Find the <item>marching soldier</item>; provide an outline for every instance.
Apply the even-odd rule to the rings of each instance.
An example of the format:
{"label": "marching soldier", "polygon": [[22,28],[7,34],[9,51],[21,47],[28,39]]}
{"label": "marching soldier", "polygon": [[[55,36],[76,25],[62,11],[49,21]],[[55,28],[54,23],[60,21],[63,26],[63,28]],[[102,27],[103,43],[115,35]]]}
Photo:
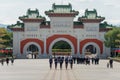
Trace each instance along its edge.
{"label": "marching soldier", "polygon": [[68,61],[69,63],[68,58],[67,56],[65,59],[65,66],[67,70],[68,65]]}
{"label": "marching soldier", "polygon": [[51,58],[49,58],[50,70],[52,67],[53,59]]}
{"label": "marching soldier", "polygon": [[73,60],[71,56],[70,61],[69,59],[71,70],[73,67]]}
{"label": "marching soldier", "polygon": [[57,66],[58,60],[56,56],[54,60],[55,65],[55,69],[57,69]]}
{"label": "marching soldier", "polygon": [[62,69],[63,60],[61,56],[60,59],[60,69]]}

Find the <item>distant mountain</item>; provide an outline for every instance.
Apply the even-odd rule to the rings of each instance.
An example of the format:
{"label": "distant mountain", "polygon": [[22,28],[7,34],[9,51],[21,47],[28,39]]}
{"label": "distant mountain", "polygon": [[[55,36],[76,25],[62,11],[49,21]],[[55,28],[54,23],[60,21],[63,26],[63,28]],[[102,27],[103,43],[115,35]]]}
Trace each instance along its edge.
{"label": "distant mountain", "polygon": [[1,27],[7,28],[8,25],[2,24],[0,24],[0,28]]}

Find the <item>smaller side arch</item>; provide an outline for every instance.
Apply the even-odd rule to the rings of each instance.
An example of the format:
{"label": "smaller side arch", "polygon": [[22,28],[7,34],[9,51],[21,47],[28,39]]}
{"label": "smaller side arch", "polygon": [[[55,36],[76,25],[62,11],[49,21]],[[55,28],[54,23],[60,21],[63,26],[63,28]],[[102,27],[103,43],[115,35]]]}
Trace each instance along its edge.
{"label": "smaller side arch", "polygon": [[33,45],[37,46],[38,50],[38,53],[40,56],[41,52],[41,47],[39,46],[40,45],[34,42],[30,42],[26,44],[23,49],[23,53],[26,55],[29,54],[25,52],[27,52],[27,48],[31,45],[33,44]]}
{"label": "smaller side arch", "polygon": [[99,47],[100,48],[100,52],[102,55],[103,51],[103,42],[97,39],[84,39],[86,40],[82,40],[80,43],[80,52],[82,55],[82,50],[84,45],[90,42],[96,43]]}
{"label": "smaller side arch", "polygon": [[20,51],[22,55],[23,53],[23,49],[26,44],[30,42],[34,42],[38,44],[41,48],[41,53],[43,53],[44,49],[44,44],[42,40],[29,38],[29,39],[22,40],[20,43]]}
{"label": "smaller side arch", "polygon": [[95,46],[97,50],[96,55],[99,56],[100,54],[100,49],[99,45],[93,42],[89,42],[87,43],[83,46],[82,51],[83,55],[85,55],[84,50],[85,52],[85,48],[89,45],[91,45]]}

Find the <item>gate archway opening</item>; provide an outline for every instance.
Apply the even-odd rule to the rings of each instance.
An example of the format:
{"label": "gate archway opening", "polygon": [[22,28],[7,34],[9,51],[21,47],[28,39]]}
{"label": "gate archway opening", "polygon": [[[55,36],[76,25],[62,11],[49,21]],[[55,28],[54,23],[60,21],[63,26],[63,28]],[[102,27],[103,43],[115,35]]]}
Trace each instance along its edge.
{"label": "gate archway opening", "polygon": [[99,46],[95,43],[89,43],[84,46],[82,51],[85,57],[87,56],[88,57],[99,57],[100,55],[100,50]]}
{"label": "gate archway opening", "polygon": [[38,55],[39,50],[37,46],[33,44],[29,45],[27,49],[28,55],[27,54],[28,58],[36,59]]}
{"label": "gate archway opening", "polygon": [[[65,55],[63,56],[67,55],[70,55],[71,56],[75,54],[75,51],[73,43],[68,39],[64,38],[58,38],[53,41],[52,42],[50,45],[49,50],[49,54],[50,56],[61,55]],[[59,46],[58,47],[55,48],[55,46]],[[61,45],[59,45],[59,44],[60,44]],[[66,45],[66,46],[65,47],[65,45]]]}
{"label": "gate archway opening", "polygon": [[88,45],[85,49],[85,54],[96,54],[96,47],[92,45]]}
{"label": "gate archway opening", "polygon": [[61,40],[57,42],[53,45],[52,50],[52,52],[54,56],[57,55],[70,55],[71,53],[71,47],[69,43],[65,41]]}

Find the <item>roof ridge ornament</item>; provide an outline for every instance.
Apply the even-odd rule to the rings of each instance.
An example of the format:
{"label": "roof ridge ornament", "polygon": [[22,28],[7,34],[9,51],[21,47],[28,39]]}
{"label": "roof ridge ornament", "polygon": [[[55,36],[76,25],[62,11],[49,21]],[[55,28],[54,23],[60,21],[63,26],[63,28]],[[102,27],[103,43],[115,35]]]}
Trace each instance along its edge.
{"label": "roof ridge ornament", "polygon": [[51,10],[47,11],[45,11],[45,14],[49,16],[60,16],[58,17],[63,16],[68,16],[66,17],[74,16],[74,17],[79,14],[79,12],[72,9],[72,5],[70,3],[68,4],[60,5],[62,4],[57,4],[53,3],[52,8]]}

